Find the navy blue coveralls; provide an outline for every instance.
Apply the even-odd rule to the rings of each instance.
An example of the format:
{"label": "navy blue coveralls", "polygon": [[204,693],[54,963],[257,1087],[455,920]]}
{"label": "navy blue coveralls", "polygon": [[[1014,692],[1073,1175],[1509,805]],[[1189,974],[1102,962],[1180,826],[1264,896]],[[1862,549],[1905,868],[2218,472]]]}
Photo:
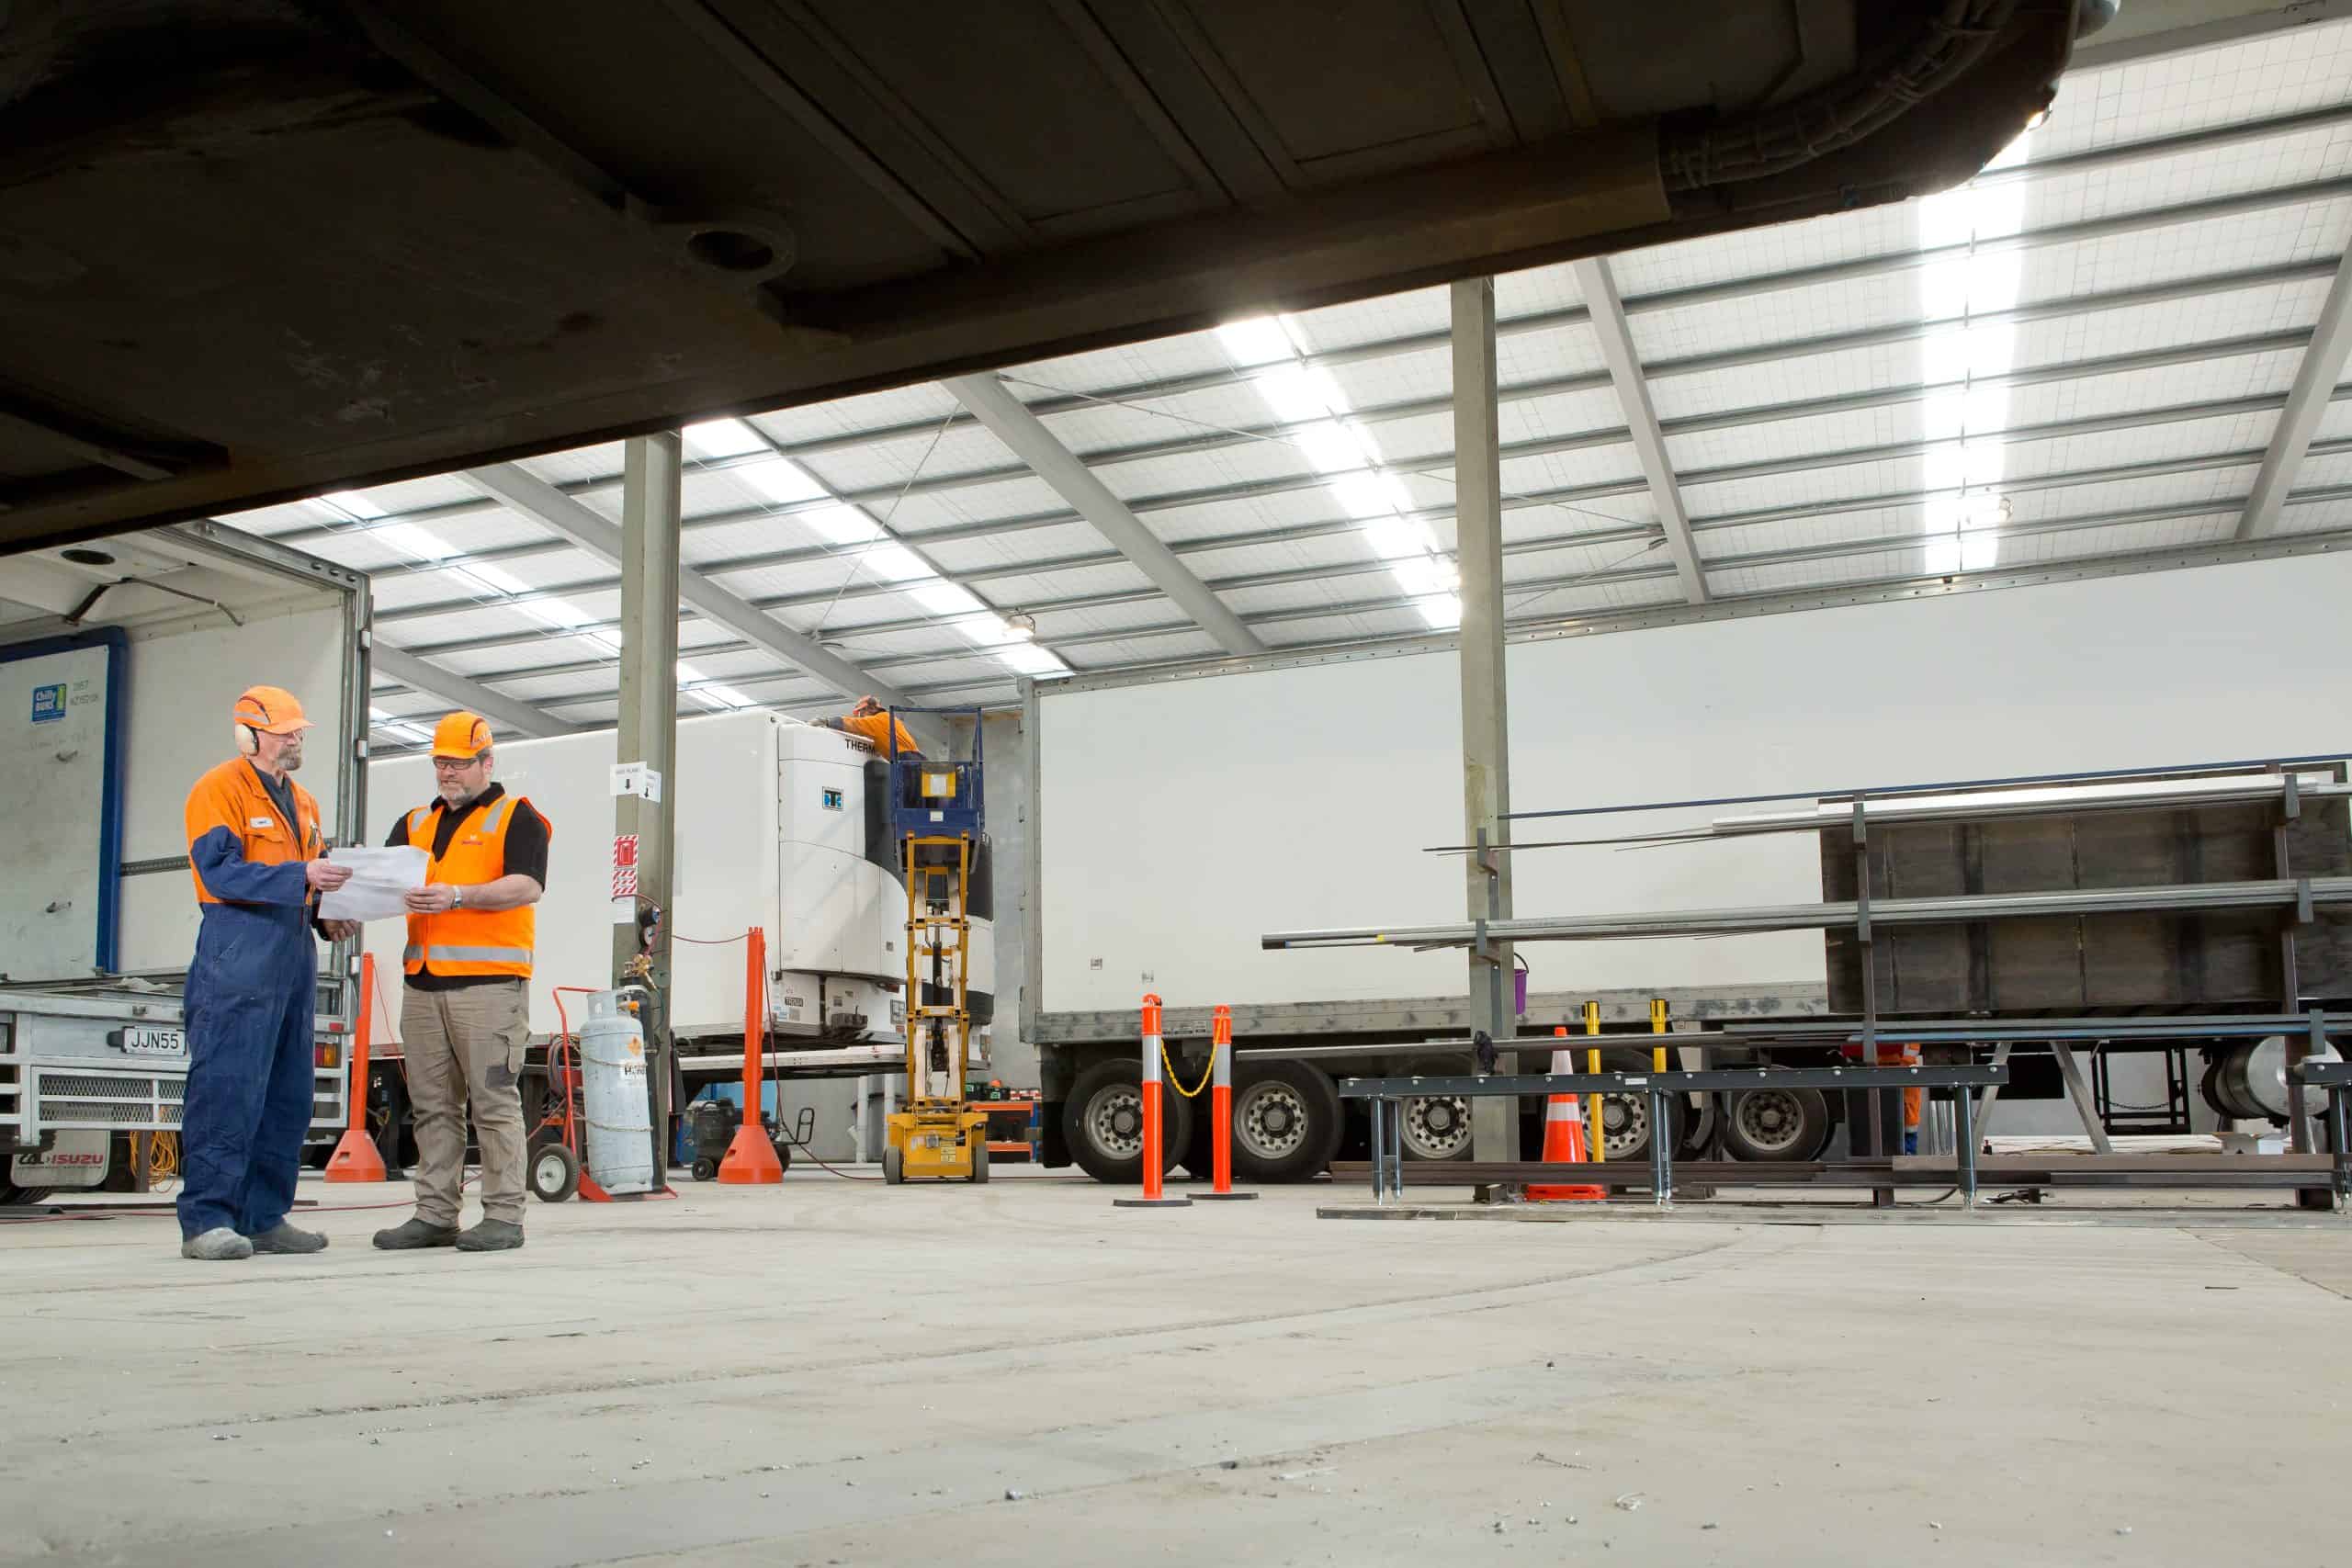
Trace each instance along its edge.
{"label": "navy blue coveralls", "polygon": [[184,993],[190,1062],[182,1118],[183,1188],[176,1205],[184,1238],[226,1225],[249,1237],[277,1228],[294,1204],[300,1148],[313,1114],[317,955],[305,862],[324,853],[319,808],[313,797],[291,780],[276,792],[251,761],[241,758],[214,768],[198,781],[187,800],[186,824],[202,922]]}

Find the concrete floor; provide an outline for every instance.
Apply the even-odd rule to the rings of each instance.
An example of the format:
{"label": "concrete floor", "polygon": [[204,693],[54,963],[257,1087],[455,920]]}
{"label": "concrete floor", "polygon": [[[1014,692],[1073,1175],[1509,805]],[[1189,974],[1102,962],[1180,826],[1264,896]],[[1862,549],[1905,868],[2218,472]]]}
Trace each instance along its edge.
{"label": "concrete floor", "polygon": [[[392,1213],[319,1213],[334,1247],[320,1258],[202,1266],[177,1258],[173,1224],[149,1217],[0,1226],[0,1562],[424,1565],[670,1562],[718,1565],[1520,1562],[2098,1563],[2343,1562],[2338,1500],[2352,1362],[2352,1223],[2289,1213],[1988,1214],[1970,1224],[1894,1225],[1687,1207],[1664,1225],[1589,1214],[1568,1225],[1371,1224],[1314,1218],[1329,1188],[1272,1190],[1257,1203],[1115,1212],[1100,1186],[1004,1173],[988,1188],[895,1190],[797,1170],[780,1190],[689,1186],[676,1203],[532,1208],[528,1247],[502,1256],[376,1254],[366,1237]],[[401,1201],[403,1188],[319,1187],[323,1202]]]}

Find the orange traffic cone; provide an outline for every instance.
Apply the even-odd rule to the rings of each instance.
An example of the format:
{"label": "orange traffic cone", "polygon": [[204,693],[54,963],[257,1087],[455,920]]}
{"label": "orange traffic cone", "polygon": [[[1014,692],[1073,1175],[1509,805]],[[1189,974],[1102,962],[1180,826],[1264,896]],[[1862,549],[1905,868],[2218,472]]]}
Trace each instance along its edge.
{"label": "orange traffic cone", "polygon": [[367,1110],[374,998],[376,989],[374,954],[363,954],[361,965],[360,996],[348,1061],[347,1091],[348,1124],[331,1156],[322,1179],[329,1182],[384,1182],[388,1178],[387,1165],[367,1128]]}
{"label": "orange traffic cone", "polygon": [[[1580,1097],[1570,1092],[1548,1096],[1542,1158],[1547,1163],[1585,1163],[1587,1157]],[[1600,1201],[1606,1199],[1606,1190],[1599,1185],[1541,1185],[1526,1186],[1524,1195],[1529,1201]],[[1566,1074],[1576,1071],[1573,1049],[1557,1049],[1552,1054],[1551,1073]],[[1555,1035],[1565,1036],[1569,1032],[1565,1027],[1557,1027]]]}

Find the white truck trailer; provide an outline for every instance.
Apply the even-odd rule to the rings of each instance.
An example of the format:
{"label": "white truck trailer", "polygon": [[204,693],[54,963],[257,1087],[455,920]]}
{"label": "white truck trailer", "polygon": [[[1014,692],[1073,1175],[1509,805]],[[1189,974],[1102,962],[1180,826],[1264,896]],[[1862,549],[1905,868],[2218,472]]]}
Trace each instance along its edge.
{"label": "white truck trailer", "polygon": [[[774,714],[739,712],[681,721],[673,777],[663,782],[677,805],[669,921],[674,942],[665,1014],[685,1087],[740,1078],[743,1060],[746,931],[765,931],[771,1031],[763,1066],[781,1077],[846,1077],[895,1072],[904,1062],[907,897],[886,804],[888,763],[861,739]],[[612,898],[615,733],[610,730],[497,744],[494,776],[510,793],[528,797],[552,826],[548,883],[537,909],[535,972],[529,988],[534,1035],[544,1042],[562,1028],[554,988],[610,984],[615,921],[635,921],[635,901]],[[435,795],[429,758],[421,753],[379,759],[369,766],[368,842],[382,843],[399,818]],[[979,1062],[994,1013],[993,930],[986,869],[976,879],[969,980]],[[390,919],[368,925],[364,942],[377,957],[387,1016],[373,1034],[396,1053],[402,922]]]}
{"label": "white truck trailer", "polygon": [[[1213,668],[1036,684],[1026,705],[1032,840],[1025,898],[1041,914],[1022,982],[1022,1037],[1039,1050],[1049,1165],[1069,1158],[1104,1180],[1135,1179],[1136,1006],[1146,991],[1160,994],[1179,1064],[1197,1064],[1212,1005],[1233,1007],[1238,1056],[1237,1161],[1256,1180],[1311,1174],[1349,1137],[1331,1077],[1462,1067],[1412,1045],[1468,1033],[1463,953],[1377,947],[1268,953],[1258,938],[1279,930],[1462,921],[1466,909],[1464,858],[1423,851],[1464,840],[1457,660],[1448,638],[1419,646],[1278,656]],[[1517,638],[1509,650],[1511,806],[1532,811],[2331,753],[2352,742],[2340,607],[2352,596],[2352,558],[2329,553],[2173,571],[2159,556],[2141,572],[2041,586],[2082,574],[2054,570],[2019,586],[1924,585],[1896,594],[1823,598],[1797,614],[1745,615],[1677,608]],[[1521,945],[1532,991],[1521,1033],[1547,1036],[1597,998],[1612,1027],[1645,1031],[1651,998],[1667,998],[1678,1028],[1825,1013],[1825,944],[1817,932],[1731,938]],[[1802,835],[1662,848],[1529,850],[1515,856],[1515,910],[1521,917],[1807,902],[1824,897],[1819,843]],[[1729,1153],[1808,1158],[1829,1132],[1818,1095],[1783,1106],[1734,1104]],[[1634,816],[1520,821],[1516,839],[1569,839],[1693,826],[1733,808],[1697,807]],[[1408,1108],[1408,1157],[1467,1156],[1466,1107],[1437,1101]],[[2006,1130],[2067,1131],[2071,1111],[2013,1104],[2004,1096]],[[1647,1128],[1611,1120],[1611,1157],[1641,1157]],[[1610,1066],[1646,1066],[1638,1039],[1619,1033]],[[1184,1154],[1194,1122],[1177,1101],[1173,1151]],[[1103,876],[1105,845],[1134,876]]]}
{"label": "white truck trailer", "polygon": [[[129,1133],[176,1131],[187,1063],[179,993],[199,922],[184,839],[183,805],[195,778],[231,753],[230,708],[243,688],[262,682],[294,690],[316,725],[300,782],[318,797],[332,841],[351,842],[359,829],[366,726],[368,583],[359,573],[214,525],[201,523],[0,559],[0,797],[9,820],[0,871],[11,896],[0,903],[0,1202],[121,1180]],[[322,945],[314,1139],[330,1139],[345,1121],[347,955]]]}

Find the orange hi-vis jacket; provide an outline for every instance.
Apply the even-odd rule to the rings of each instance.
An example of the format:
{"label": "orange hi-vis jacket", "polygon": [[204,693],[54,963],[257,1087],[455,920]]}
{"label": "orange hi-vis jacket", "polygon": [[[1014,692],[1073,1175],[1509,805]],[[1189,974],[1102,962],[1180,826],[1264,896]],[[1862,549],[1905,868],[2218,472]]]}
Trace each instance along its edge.
{"label": "orange hi-vis jacket", "polygon": [[[305,906],[309,901],[307,884],[299,879],[278,889],[279,876],[257,876],[244,869],[300,864],[324,853],[319,804],[298,782],[287,781],[298,818],[288,823],[250,761],[239,757],[216,766],[199,778],[186,802],[185,822],[196,893],[200,905],[266,903]],[[208,886],[203,867],[212,863],[220,887]],[[232,848],[236,860],[222,858]]]}
{"label": "orange hi-vis jacket", "polygon": [[887,712],[863,716],[842,716],[839,721],[844,731],[865,739],[873,745],[877,754],[887,759],[891,755],[892,728],[896,728],[898,751],[901,755],[920,753],[921,748],[905,724]]}
{"label": "orange hi-vis jacket", "polygon": [[[432,915],[410,914],[403,964],[406,974],[416,975],[427,967],[441,976],[531,976],[537,927],[533,905],[495,911],[461,908]],[[505,837],[518,808],[529,805],[523,796],[503,795],[484,807],[469,805],[444,855],[428,860],[427,882],[447,882],[462,889],[495,880],[505,874]],[[408,843],[432,855],[438,813],[431,805],[413,810],[407,818]]]}

